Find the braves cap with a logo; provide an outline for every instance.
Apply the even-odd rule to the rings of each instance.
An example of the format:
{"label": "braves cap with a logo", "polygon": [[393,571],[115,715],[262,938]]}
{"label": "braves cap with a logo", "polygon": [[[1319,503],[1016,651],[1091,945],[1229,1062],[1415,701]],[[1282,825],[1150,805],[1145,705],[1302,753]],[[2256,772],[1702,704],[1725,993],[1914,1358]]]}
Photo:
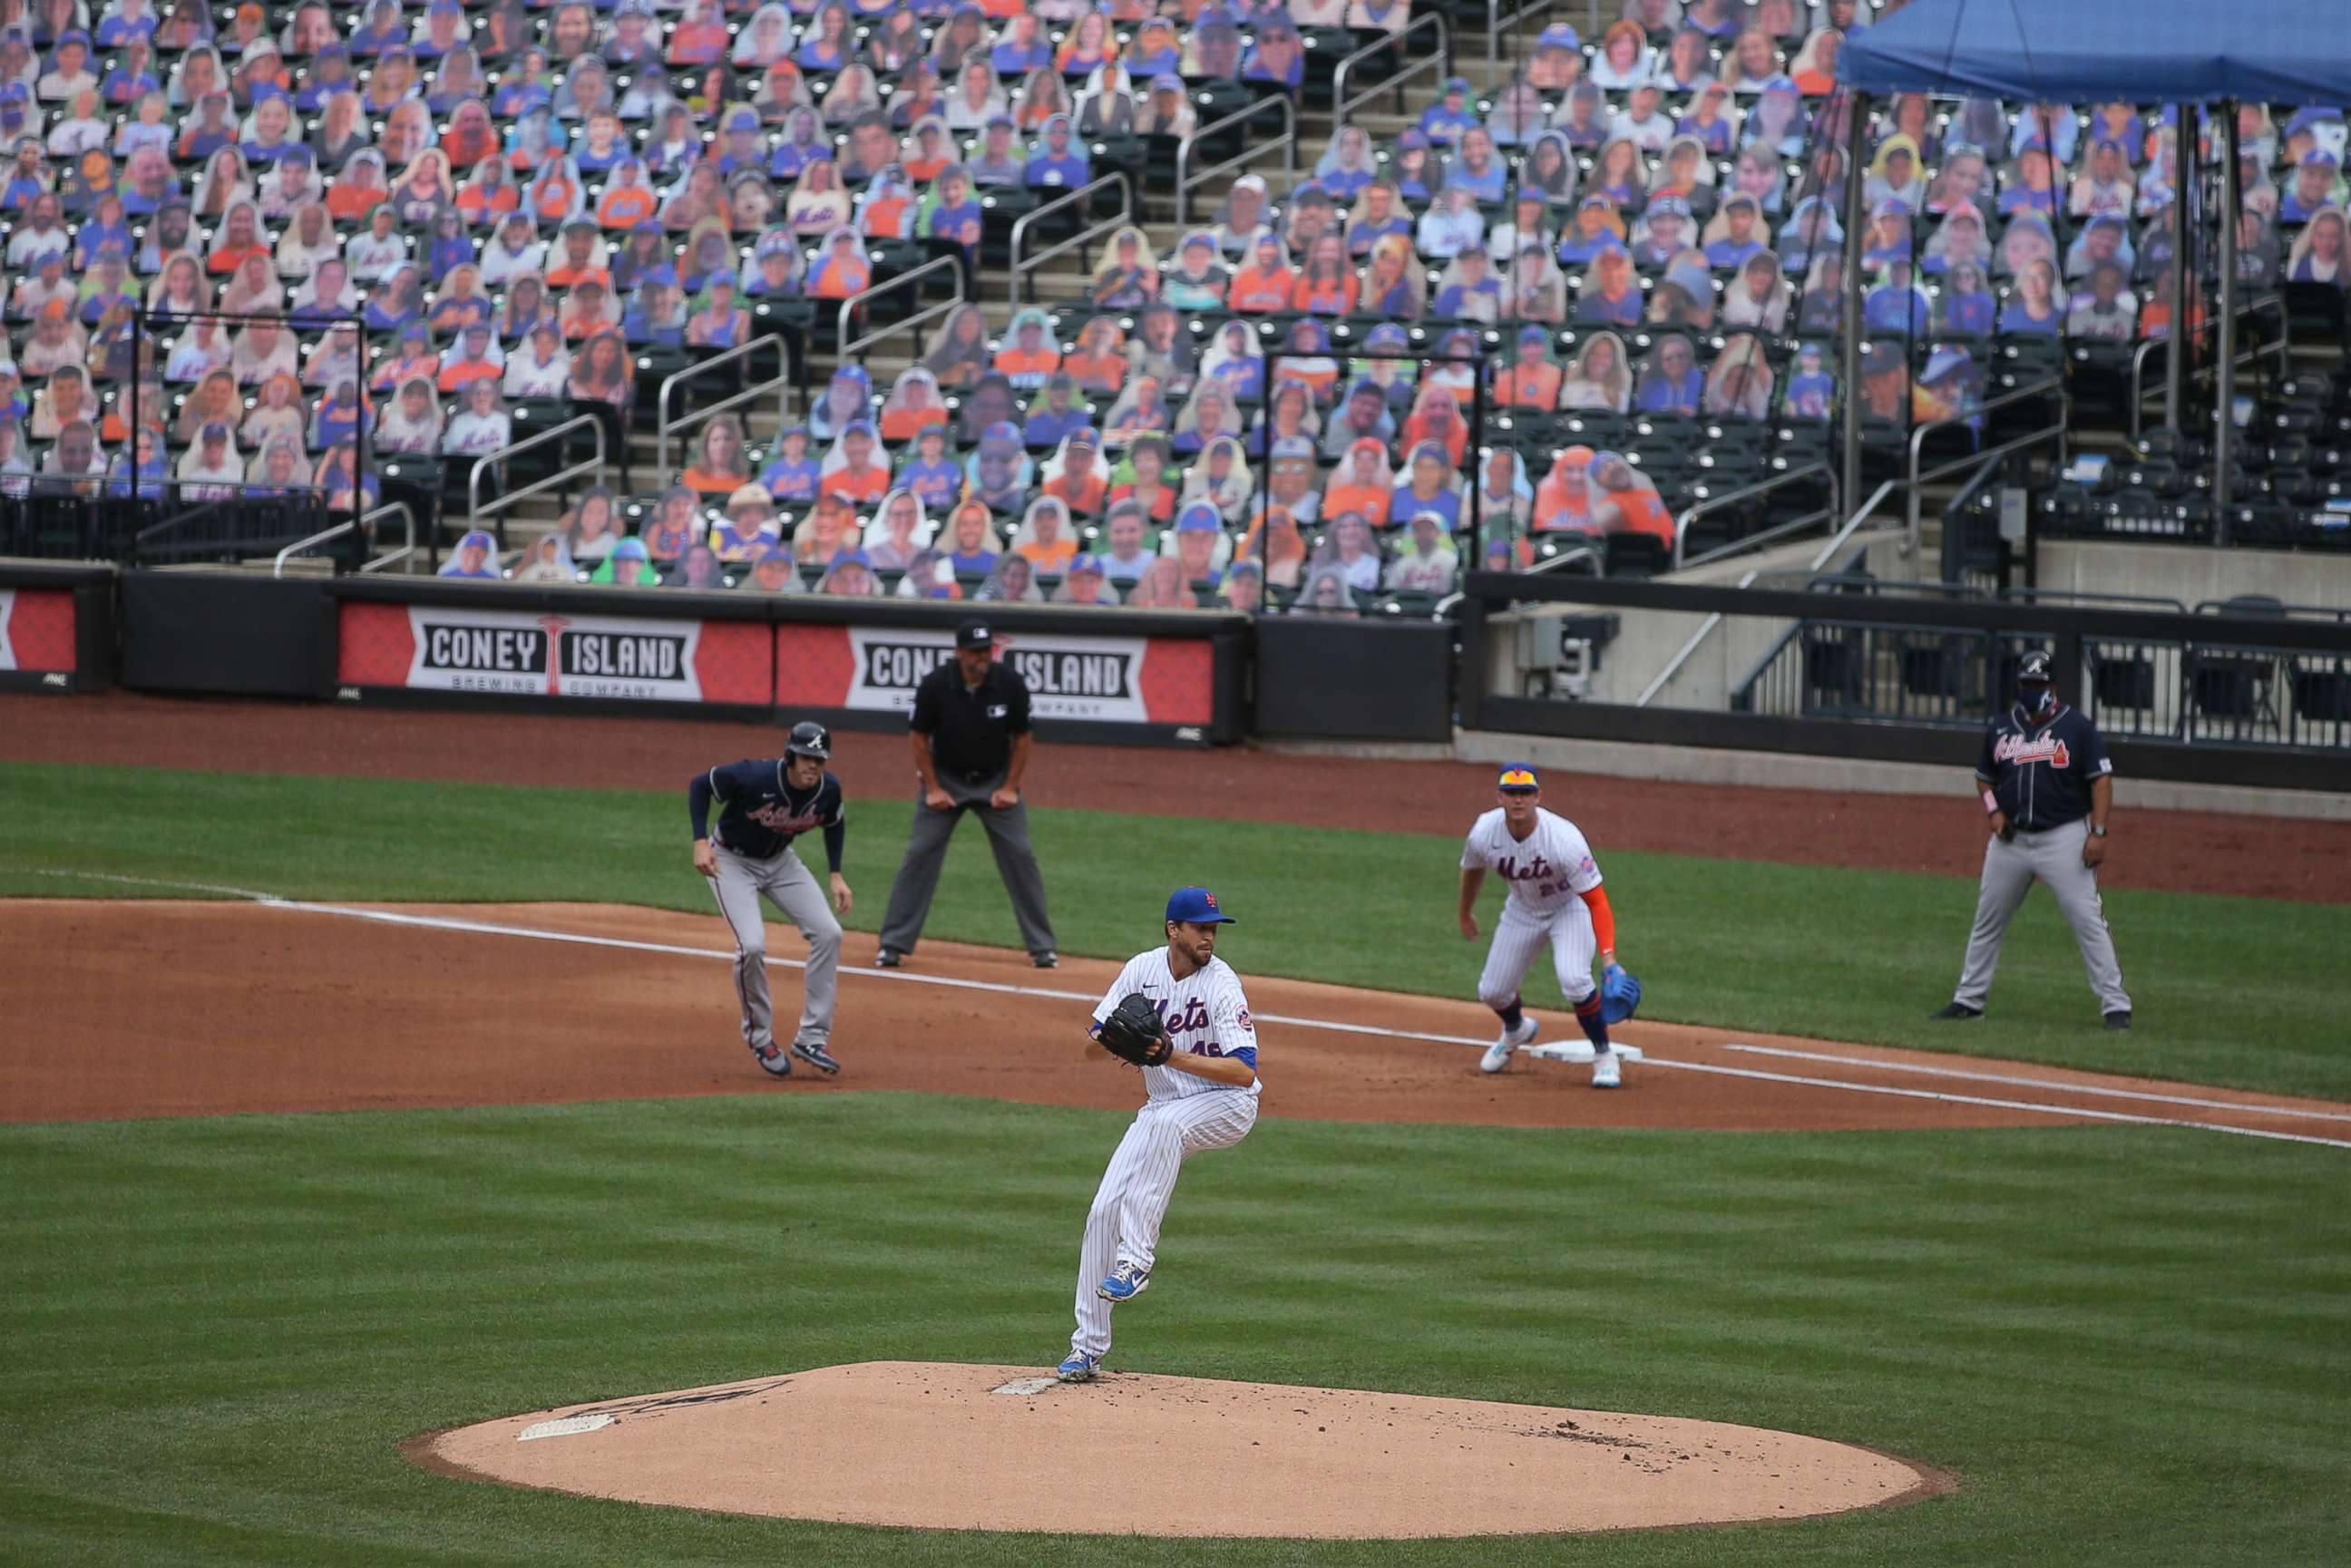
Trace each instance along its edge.
{"label": "braves cap with a logo", "polygon": [[1538,774],[1530,763],[1513,762],[1503,766],[1498,779],[1498,788],[1501,792],[1515,793],[1531,793],[1540,791]]}
{"label": "braves cap with a logo", "polygon": [[1203,888],[1186,887],[1176,891],[1167,902],[1165,918],[1170,923],[1208,924],[1233,923],[1234,917],[1223,912],[1215,894]]}

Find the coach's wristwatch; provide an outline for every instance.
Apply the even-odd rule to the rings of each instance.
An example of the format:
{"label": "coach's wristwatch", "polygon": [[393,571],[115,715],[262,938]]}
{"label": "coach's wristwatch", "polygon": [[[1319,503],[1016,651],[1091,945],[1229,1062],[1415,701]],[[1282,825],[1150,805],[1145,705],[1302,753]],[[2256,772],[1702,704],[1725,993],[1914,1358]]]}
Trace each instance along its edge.
{"label": "coach's wristwatch", "polygon": [[2103,826],[2094,824],[2087,830],[2091,835],[2102,838],[2108,836],[2108,829]]}

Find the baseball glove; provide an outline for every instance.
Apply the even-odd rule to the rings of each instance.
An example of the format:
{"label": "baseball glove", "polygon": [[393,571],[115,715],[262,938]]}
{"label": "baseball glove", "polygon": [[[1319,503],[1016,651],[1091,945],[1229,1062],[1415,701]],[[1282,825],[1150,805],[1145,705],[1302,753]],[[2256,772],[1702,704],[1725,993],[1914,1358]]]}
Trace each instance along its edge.
{"label": "baseball glove", "polygon": [[1609,1026],[1620,1023],[1633,1017],[1636,1011],[1642,996],[1642,988],[1636,977],[1620,965],[1610,965],[1604,973],[1601,989],[1603,1021]]}
{"label": "baseball glove", "polygon": [[1099,1027],[1095,1037],[1103,1049],[1136,1066],[1161,1066],[1170,1059],[1174,1051],[1157,1010],[1147,997],[1138,991],[1123,998]]}

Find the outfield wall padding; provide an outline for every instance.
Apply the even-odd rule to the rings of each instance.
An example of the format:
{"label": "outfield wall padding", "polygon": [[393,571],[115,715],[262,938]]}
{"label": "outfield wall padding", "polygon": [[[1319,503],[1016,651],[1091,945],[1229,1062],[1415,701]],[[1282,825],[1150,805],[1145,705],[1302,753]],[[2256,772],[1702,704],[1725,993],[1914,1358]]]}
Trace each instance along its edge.
{"label": "outfield wall padding", "polygon": [[116,572],[110,565],[0,561],[0,690],[43,691],[61,694],[103,690],[113,683],[116,672]]}
{"label": "outfield wall padding", "polygon": [[865,599],[496,584],[347,577],[320,584],[335,606],[331,693],[339,701],[581,712],[693,711],[787,722],[811,717],[845,728],[903,729],[920,677],[952,653],[954,628],[966,618],[985,618],[1031,689],[1038,733],[1045,738],[1186,745],[1229,744],[1244,734],[1250,629],[1247,617]]}
{"label": "outfield wall padding", "polygon": [[1452,737],[1454,628],[1448,623],[1267,617],[1256,624],[1255,730],[1270,737],[1447,743]]}
{"label": "outfield wall padding", "polygon": [[231,570],[133,570],[121,573],[122,684],[131,689],[162,693],[318,698],[325,695],[335,639],[331,603],[318,578],[282,579]]}

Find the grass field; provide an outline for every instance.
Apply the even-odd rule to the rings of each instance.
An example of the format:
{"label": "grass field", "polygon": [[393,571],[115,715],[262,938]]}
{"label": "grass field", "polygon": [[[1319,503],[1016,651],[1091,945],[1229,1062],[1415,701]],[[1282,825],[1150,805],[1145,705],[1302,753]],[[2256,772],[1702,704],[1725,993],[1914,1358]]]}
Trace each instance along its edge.
{"label": "grass field", "polygon": [[[2344,1050],[2351,989],[2340,907],[2181,894],[2116,892],[2105,900],[2138,1015],[2130,1035],[2105,1033],[2068,933],[2044,893],[2033,895],[2011,933],[1989,1018],[1970,1025],[1929,1024],[1925,1015],[1949,998],[1976,893],[1967,879],[1614,852],[1596,844],[1618,914],[1624,958],[1644,979],[1646,1017],[1835,1040],[1932,1048],[2351,1100],[2351,1052]],[[162,893],[39,873],[75,870],[234,885],[290,895],[412,900],[580,900],[711,911],[707,891],[687,866],[683,792],[575,790],[144,770],[0,765],[0,896]],[[1156,904],[1167,888],[1204,880],[1247,922],[1235,958],[1244,971],[1468,998],[1481,956],[1452,926],[1459,839],[1057,810],[1031,814],[1061,941],[1067,951],[1120,959],[1157,938]],[[1017,946],[1008,908],[977,825],[966,825],[950,857],[929,935]],[[849,925],[874,929],[906,834],[906,802],[854,800],[847,871],[861,898]],[[1529,996],[1556,1006],[1557,987],[1540,965]]]}
{"label": "grass field", "polygon": [[[2339,1152],[2144,1129],[1802,1136],[1551,1133],[1268,1122],[1239,1149],[1187,1166],[1149,1301],[1121,1312],[1116,1367],[1663,1412],[1778,1426],[1880,1447],[1959,1473],[1957,1492],[1920,1505],[1809,1524],[1416,1546],[1121,1544],[1130,1563],[2052,1564],[2339,1563],[2351,1524],[2351,1228]],[[1010,1563],[1111,1560],[1072,1543],[758,1521],[519,1492],[426,1474],[395,1451],[414,1432],[549,1405],[882,1357],[1050,1364],[1066,1344],[1069,1270],[1085,1201],[1120,1120],[1098,1113],[913,1096],[829,1096],[0,1128],[0,1559],[49,1564]],[[821,1490],[826,1455],[777,1453],[778,1472]]]}
{"label": "grass field", "polygon": [[[2351,1520],[2351,1171],[2341,1151],[2138,1127],[1810,1135],[1540,1131],[1266,1121],[1241,1147],[1187,1167],[1149,1299],[1121,1314],[1115,1368],[1677,1414],[1782,1427],[1881,1448],[1957,1474],[1956,1491],[1919,1505],[1802,1524],[1407,1545],[1074,1541],[855,1529],[645,1509],[450,1480],[411,1465],[397,1446],[419,1432],[543,1406],[876,1358],[1050,1364],[1066,1345],[1071,1263],[1085,1204],[1123,1119],[1093,1113],[920,1096],[828,1093],[507,1109],[0,1127],[0,1563],[71,1565],[696,1563],[1614,1564],[2341,1564]],[[2068,939],[2044,904],[2019,926],[1995,1000],[2002,1025],[1946,1034],[1918,1021],[1947,992],[1973,894],[1963,881],[1609,853],[1612,894],[1657,1016],[1865,1040],[1935,1044],[2349,1096],[2339,910],[2152,894],[2109,897],[2143,1028],[2119,1041],[2099,1030]],[[154,895],[162,891],[46,871],[201,881],[307,896],[426,900],[568,899],[706,908],[685,862],[682,802],[664,795],[0,766],[0,894]],[[1229,949],[1242,969],[1460,995],[1479,958],[1449,928],[1455,841],[1046,811],[1035,822],[1067,948],[1121,956],[1154,939],[1159,888],[1206,878],[1245,919]],[[935,936],[1005,943],[1011,925],[977,831],[966,832],[941,892]],[[904,806],[857,801],[849,867],[870,929],[904,838]],[[778,1473],[821,1490],[826,1455],[777,1453]]]}

